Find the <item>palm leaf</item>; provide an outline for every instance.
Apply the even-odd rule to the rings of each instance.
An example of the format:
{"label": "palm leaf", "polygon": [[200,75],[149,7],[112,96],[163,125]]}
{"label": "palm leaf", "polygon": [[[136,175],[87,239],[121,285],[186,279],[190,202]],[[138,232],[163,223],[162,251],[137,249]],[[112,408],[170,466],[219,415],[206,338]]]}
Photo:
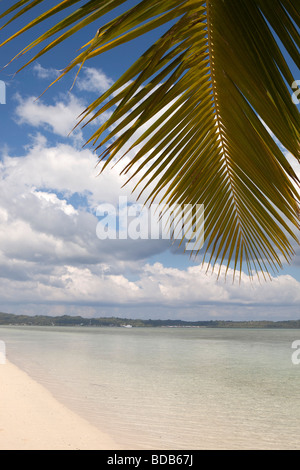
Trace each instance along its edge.
{"label": "palm leaf", "polygon": [[[60,78],[88,60],[170,22],[169,30],[147,50],[108,91],[97,99],[87,108],[82,117],[90,122],[109,109],[113,110],[111,116],[88,140],[100,154],[104,169],[133,150],[137,153],[123,171],[131,178],[139,174],[140,194],[148,190],[148,203],[159,200],[162,204],[179,206],[205,204],[205,251],[203,260],[207,259],[213,268],[218,262],[241,272],[244,262],[250,274],[275,271],[293,256],[292,242],[299,242],[296,233],[299,229],[299,179],[276,142],[280,142],[299,165],[300,153],[299,135],[300,123],[299,111],[291,99],[291,85],[295,80],[286,57],[300,69],[299,38],[300,15],[299,2],[295,0],[207,0],[143,0],[94,31],[89,41],[61,74]],[[64,40],[126,2],[121,0],[99,1],[91,0],[70,14],[20,51],[17,57],[42,46],[25,65],[37,59]],[[76,5],[77,0],[64,0],[36,18],[5,41],[2,45],[66,8]],[[15,14],[3,27],[43,1],[18,1],[0,17]],[[135,141],[128,150],[128,141]]]}

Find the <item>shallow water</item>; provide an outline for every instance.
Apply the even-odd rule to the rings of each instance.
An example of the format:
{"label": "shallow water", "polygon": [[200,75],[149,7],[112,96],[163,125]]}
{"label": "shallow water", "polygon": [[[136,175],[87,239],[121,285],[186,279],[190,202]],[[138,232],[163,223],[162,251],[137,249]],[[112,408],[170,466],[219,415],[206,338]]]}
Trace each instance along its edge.
{"label": "shallow water", "polygon": [[300,366],[292,363],[292,343],[300,338],[300,330],[286,330],[143,328],[110,328],[0,327],[0,340],[5,341],[9,359],[50,390],[56,398],[100,428],[111,434],[122,447],[140,449],[299,449],[300,403],[299,393],[300,379]]}

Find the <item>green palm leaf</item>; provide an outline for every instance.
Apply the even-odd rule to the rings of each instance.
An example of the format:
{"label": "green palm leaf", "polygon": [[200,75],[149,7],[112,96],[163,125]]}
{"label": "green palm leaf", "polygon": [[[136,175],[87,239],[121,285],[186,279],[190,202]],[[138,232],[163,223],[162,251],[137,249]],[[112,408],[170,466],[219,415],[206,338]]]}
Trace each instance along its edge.
{"label": "green palm leaf", "polygon": [[[299,39],[300,13],[297,0],[184,0],[142,0],[135,6],[112,20],[93,33],[90,40],[62,73],[60,78],[86,61],[170,22],[169,30],[144,53],[111,88],[88,107],[81,118],[90,122],[109,109],[113,110],[111,116],[89,139],[97,151],[103,149],[100,158],[104,161],[103,169],[133,150],[137,153],[123,171],[134,176],[138,175],[141,193],[147,189],[149,204],[157,199],[167,205],[189,205],[205,204],[205,257],[213,268],[218,261],[240,271],[245,262],[249,273],[275,271],[293,256],[292,242],[298,240],[296,233],[299,229],[299,180],[285,156],[276,143],[276,138],[299,163],[300,155],[299,131],[300,127],[300,113],[291,98],[291,86],[295,79],[285,57],[289,57],[300,70]],[[120,0],[101,1],[91,0],[72,12],[21,51],[17,57],[43,45],[25,65],[37,59],[64,40],[125,2]],[[66,0],[60,2],[15,33],[4,44],[53,15],[76,4],[78,0]],[[15,14],[3,27],[43,1],[18,1],[0,17]],[[126,150],[129,140],[135,142]]]}

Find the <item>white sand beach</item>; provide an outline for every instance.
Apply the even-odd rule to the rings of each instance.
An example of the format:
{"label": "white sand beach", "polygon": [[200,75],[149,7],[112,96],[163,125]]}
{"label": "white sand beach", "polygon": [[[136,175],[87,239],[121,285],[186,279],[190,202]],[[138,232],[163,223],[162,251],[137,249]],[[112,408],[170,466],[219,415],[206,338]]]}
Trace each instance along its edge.
{"label": "white sand beach", "polygon": [[115,450],[119,449],[116,442],[108,435],[102,432],[58,402],[51,393],[10,362],[0,365],[0,450]]}

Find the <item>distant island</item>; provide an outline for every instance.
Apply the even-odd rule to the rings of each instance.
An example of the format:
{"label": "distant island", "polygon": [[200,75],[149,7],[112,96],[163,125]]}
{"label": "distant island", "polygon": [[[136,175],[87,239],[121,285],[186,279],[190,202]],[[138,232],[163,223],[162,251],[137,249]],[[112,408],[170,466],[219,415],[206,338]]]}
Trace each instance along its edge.
{"label": "distant island", "polygon": [[110,327],[153,327],[186,328],[271,328],[300,329],[300,320],[274,321],[231,321],[217,320],[199,321],[169,320],[153,320],[133,319],[113,317],[93,318],[86,318],[79,316],[70,316],[66,315],[60,316],[51,316],[41,315],[33,316],[10,314],[0,312],[0,326],[10,325],[15,326],[52,326]]}

